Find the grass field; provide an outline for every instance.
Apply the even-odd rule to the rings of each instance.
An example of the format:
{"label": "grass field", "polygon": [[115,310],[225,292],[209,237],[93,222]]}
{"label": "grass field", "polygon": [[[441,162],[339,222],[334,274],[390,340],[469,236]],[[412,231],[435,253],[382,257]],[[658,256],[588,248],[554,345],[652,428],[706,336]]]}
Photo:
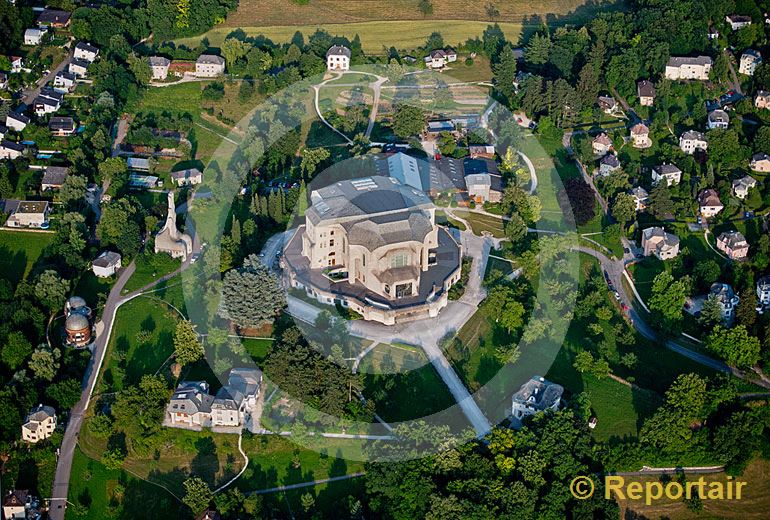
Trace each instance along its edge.
{"label": "grass field", "polygon": [[473,233],[480,236],[483,232],[487,232],[497,238],[501,238],[505,237],[502,219],[498,217],[472,212],[465,210],[452,210],[456,216],[465,220],[471,225]]}
{"label": "grass field", "polygon": [[358,373],[378,373],[396,371],[404,371],[415,370],[429,363],[423,351],[419,348],[408,345],[380,343],[376,346],[364,357],[359,365]]}
{"label": "grass field", "polygon": [[[98,461],[88,457],[77,447],[72,466],[72,476],[69,488],[69,502],[79,505],[67,509],[66,519],[101,520],[108,517],[121,518],[142,518],[148,520],[174,518],[185,519],[192,518],[188,508],[161,487],[135,477],[125,471],[108,469]],[[77,506],[84,506],[85,516],[76,515]]]}
{"label": "grass field", "polygon": [[[430,34],[436,31],[440,31],[446,44],[456,46],[470,38],[481,37],[485,28],[494,22],[454,20],[443,20],[439,23],[434,20],[381,21],[341,23],[329,23],[319,22],[315,24],[287,25],[285,19],[261,26],[241,21],[237,25],[237,29],[250,37],[264,36],[277,43],[288,43],[298,30],[307,38],[317,30],[322,29],[333,35],[351,39],[359,35],[363,50],[369,54],[384,54],[383,45],[387,48],[394,46],[401,49],[414,49],[424,44]],[[185,38],[174,40],[176,44],[194,47],[204,38],[208,38],[211,47],[218,47],[236,28],[232,26],[219,26],[200,36]],[[516,42],[523,26],[518,22],[500,22],[500,26],[507,38]],[[265,11],[264,7],[254,8],[261,12]],[[281,11],[288,6],[283,2]],[[376,11],[382,13],[381,4]],[[230,19],[235,20],[235,15],[231,15]]]}
{"label": "grass field", "polygon": [[[758,459],[749,464],[742,476],[736,479],[747,483],[743,489],[742,498],[738,500],[702,500],[703,510],[698,513],[690,511],[681,499],[675,500],[664,498],[657,500],[651,505],[645,505],[644,500],[625,500],[619,501],[621,508],[621,518],[665,518],[673,520],[680,520],[702,518],[739,518],[749,520],[758,520],[767,518],[767,512],[770,508],[770,461],[763,459]],[[706,482],[724,482],[728,479],[725,473],[705,475]],[[657,481],[658,477],[636,477],[633,482],[652,482]],[[695,481],[701,476],[697,475],[687,475],[689,481]],[[627,477],[626,485],[632,481]]]}
{"label": "grass field", "polygon": [[[119,308],[109,346],[104,371],[101,377],[105,392],[120,390],[128,385],[137,384],[143,375],[154,373],[173,352],[173,334],[176,326],[177,316],[175,312],[159,302],[144,297],[140,297],[126,303]],[[149,333],[145,341],[140,341],[138,336],[141,330]]]}
{"label": "grass field", "polygon": [[[487,24],[491,19],[483,9],[483,5],[471,0],[432,0],[433,13],[429,15],[423,15],[418,8],[418,3],[413,0],[392,0],[386,4],[373,0],[360,0],[353,2],[346,0],[312,0],[303,5],[283,0],[241,0],[237,11],[229,15],[224,25],[229,27],[304,24],[310,19],[319,24],[363,22],[369,20],[383,20],[420,21],[433,24],[437,29],[450,20],[465,19],[475,19]],[[568,15],[585,4],[586,0],[545,0],[538,2],[530,0],[509,0],[505,2],[491,2],[499,12],[492,21],[509,22],[533,22],[532,15]]]}
{"label": "grass field", "polygon": [[34,264],[40,256],[43,250],[53,241],[54,233],[24,232],[0,230],[0,268],[1,276],[16,284],[29,274]]}
{"label": "grass field", "polygon": [[139,255],[136,259],[136,270],[123,288],[123,293],[128,293],[142,288],[160,278],[172,272],[180,267],[181,263],[179,259],[174,259],[166,254],[154,254],[148,253]]}

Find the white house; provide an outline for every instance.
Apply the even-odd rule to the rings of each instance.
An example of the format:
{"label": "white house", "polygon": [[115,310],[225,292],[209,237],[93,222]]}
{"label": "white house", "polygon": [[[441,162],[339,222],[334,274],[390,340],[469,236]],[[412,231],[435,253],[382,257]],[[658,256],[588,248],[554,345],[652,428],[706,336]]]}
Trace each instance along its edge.
{"label": "white house", "polygon": [[26,520],[29,518],[35,518],[34,516],[28,516],[28,514],[33,515],[38,511],[34,511],[33,504],[36,500],[35,497],[30,496],[28,490],[18,490],[14,489],[8,491],[3,498],[2,506],[3,516],[6,520]]}
{"label": "white house", "polygon": [[201,54],[198,58],[195,65],[195,76],[200,77],[215,77],[219,76],[225,72],[225,60],[219,55]]}
{"label": "white house", "polygon": [[22,57],[18,56],[7,56],[11,64],[10,69],[10,73],[20,73],[24,67],[24,61]]}
{"label": "white house", "polygon": [[637,87],[638,94],[639,100],[641,106],[653,106],[656,94],[656,90],[653,83],[648,80],[643,80],[638,82]]}
{"label": "white house", "polygon": [[763,153],[758,153],[753,155],[750,162],[750,166],[751,170],[757,172],[766,173],[770,172],[770,155]]}
{"label": "white house", "polygon": [[91,63],[96,59],[99,53],[99,49],[91,44],[84,42],[78,42],[75,47],[73,57],[76,59],[85,61]]}
{"label": "white house", "polygon": [[665,74],[665,79],[676,80],[700,80],[704,81],[709,79],[709,75],[712,65],[712,59],[707,56],[699,56],[697,57],[671,57],[666,65]]}
{"label": "white house", "polygon": [[220,388],[215,396],[210,395],[208,383],[201,381],[184,381],[179,384],[166,408],[165,426],[199,430],[205,427],[227,427],[242,428],[246,426],[255,407],[261,389],[262,375],[258,369],[234,368],[230,370],[227,384]]}
{"label": "white house", "polygon": [[648,192],[640,186],[638,186],[629,191],[634,200],[635,204],[635,209],[637,212],[645,210],[647,207],[649,196]]}
{"label": "white house", "polygon": [[599,155],[603,156],[607,154],[611,150],[613,146],[612,142],[606,133],[601,133],[595,137],[592,142],[592,147],[594,155]]}
{"label": "white house", "polygon": [[742,200],[748,196],[748,192],[757,185],[757,181],[752,177],[747,175],[732,182],[732,191],[736,197]]}
{"label": "white house", "polygon": [[698,196],[698,201],[700,214],[705,218],[709,218],[715,216],[723,210],[724,206],[722,203],[716,190],[709,188],[700,192]]}
{"label": "white house", "polygon": [[77,77],[73,74],[66,71],[59,71],[55,76],[53,82],[54,90],[60,93],[70,92],[75,86]]}
{"label": "white house", "polygon": [[56,427],[56,414],[54,408],[40,404],[28,414],[22,427],[22,440],[31,443],[36,443],[51,436]]}
{"label": "white house", "polygon": [[564,390],[562,386],[551,382],[539,376],[533,376],[530,380],[524,383],[517,392],[512,395],[512,418],[516,426],[520,426],[522,420],[526,417],[549,409],[555,411],[559,409],[562,395]]}
{"label": "white house", "polygon": [[634,148],[643,149],[651,147],[652,143],[649,137],[649,128],[643,123],[639,123],[630,128],[630,133],[632,141]]}
{"label": "white house", "polygon": [[448,63],[455,62],[457,58],[456,52],[450,48],[444,49],[437,49],[430,52],[424,59],[426,67],[433,69],[443,69]]}
{"label": "white house", "polygon": [[149,64],[152,71],[152,80],[164,80],[167,78],[169,69],[171,62],[170,60],[164,57],[157,56],[153,56],[149,58]]}
{"label": "white house", "polygon": [[735,293],[732,287],[728,284],[718,282],[711,285],[709,297],[707,298],[713,299],[718,301],[723,322],[729,325],[731,324],[734,318],[736,309],[740,301],[740,299]]}
{"label": "white house", "polygon": [[13,142],[4,140],[0,142],[0,159],[9,159],[11,160],[19,158],[23,153],[24,149],[23,145]]}
{"label": "white house", "polygon": [[63,94],[57,92],[49,88],[45,88],[40,91],[40,95],[36,97],[33,103],[33,108],[35,113],[38,117],[58,111],[63,100]]}
{"label": "white house", "polygon": [[327,69],[330,71],[348,71],[350,66],[351,50],[343,45],[334,45],[329,48],[326,54],[326,59]]}
{"label": "white house", "polygon": [[0,90],[4,90],[7,89],[8,85],[8,77],[7,73],[3,72],[0,72]]}
{"label": "white house", "polygon": [[729,125],[730,118],[726,111],[720,109],[716,109],[709,113],[707,119],[707,129],[711,130],[714,129],[727,129]]}
{"label": "white house", "polygon": [[666,181],[668,186],[677,185],[681,182],[682,171],[676,166],[672,164],[668,164],[664,163],[664,164],[652,168],[652,180],[654,184],[658,184],[662,179]]}
{"label": "white house", "polygon": [[121,261],[122,259],[120,254],[112,251],[103,251],[92,263],[92,271],[97,277],[104,278],[112,276],[121,268]]}
{"label": "white house", "polygon": [[25,30],[24,37],[24,45],[31,46],[35,46],[40,44],[44,35],[46,34],[47,30],[42,28],[30,28]]}
{"label": "white house", "polygon": [[87,76],[87,68],[89,64],[86,60],[74,59],[69,63],[67,70],[69,73],[77,77],[83,77]]}
{"label": "white house", "polygon": [[17,228],[21,227],[46,229],[49,227],[48,216],[50,208],[48,201],[19,201],[11,211],[11,213],[6,222],[5,226]]}
{"label": "white house", "polygon": [[171,172],[171,178],[178,186],[195,185],[202,183],[202,173],[196,167],[179,171]]}
{"label": "white house", "polygon": [[770,275],[768,275],[760,278],[757,282],[756,290],[758,302],[760,304],[763,306],[770,306]]}
{"label": "white house", "polygon": [[763,109],[770,108],[770,92],[763,90],[759,90],[755,96],[754,103],[755,107],[759,109]]}
{"label": "white house", "polygon": [[704,151],[708,149],[708,143],[704,134],[697,131],[691,130],[683,133],[680,139],[679,145],[681,150],[689,155],[693,155],[698,150]]}
{"label": "white house", "polygon": [[725,20],[730,26],[733,31],[735,31],[747,26],[751,25],[752,21],[751,16],[737,15],[726,15]]}
{"label": "white house", "polygon": [[601,176],[606,176],[610,175],[615,172],[620,170],[621,164],[619,160],[616,155],[612,154],[606,154],[600,161],[598,173]]}
{"label": "white house", "polygon": [[18,112],[9,112],[6,117],[5,124],[7,127],[16,131],[19,132],[23,131],[30,122],[30,118]]}
{"label": "white house", "polygon": [[752,77],[757,67],[762,61],[762,57],[760,52],[752,49],[748,49],[741,55],[739,67],[739,72]]}

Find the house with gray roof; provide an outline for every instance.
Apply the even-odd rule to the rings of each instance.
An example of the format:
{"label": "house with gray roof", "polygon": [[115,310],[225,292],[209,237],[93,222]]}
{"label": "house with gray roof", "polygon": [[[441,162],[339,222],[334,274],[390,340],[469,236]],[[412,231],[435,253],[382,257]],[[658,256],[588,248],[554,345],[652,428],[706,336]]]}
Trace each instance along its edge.
{"label": "house with gray roof", "polygon": [[51,436],[55,430],[57,422],[55,409],[53,407],[40,404],[29,412],[22,426],[22,440],[34,444]]}
{"label": "house with gray roof", "polygon": [[152,80],[164,80],[167,78],[169,69],[171,62],[168,58],[163,57],[159,56],[151,56],[149,59],[149,64],[152,71]]}
{"label": "house with gray roof", "polygon": [[746,175],[738,179],[732,181],[732,190],[734,194],[737,198],[742,200],[746,198],[750,190],[756,187],[757,183],[756,179],[748,175]]}
{"label": "house with gray roof", "polygon": [[337,182],[311,192],[311,206],[306,212],[306,222],[297,228],[287,243],[282,260],[289,286],[305,291],[308,296],[326,304],[347,306],[367,319],[390,325],[403,321],[437,316],[439,311],[448,304],[448,289],[459,280],[461,249],[446,229],[435,224],[435,207],[423,191],[401,183],[395,177],[375,176]]}
{"label": "house with gray roof", "polygon": [[333,45],[328,50],[326,54],[326,59],[327,69],[330,71],[349,71],[351,55],[351,51],[349,48],[342,45]]}
{"label": "house with gray roof", "polygon": [[717,248],[732,260],[744,260],[747,258],[749,251],[749,245],[743,234],[738,231],[734,230],[721,233],[717,238]]}
{"label": "house with gray roof", "polygon": [[598,175],[603,176],[607,176],[621,169],[621,164],[617,156],[613,154],[606,154],[599,162]]}
{"label": "house with gray roof", "polygon": [[230,370],[227,383],[219,389],[215,395],[211,395],[208,383],[201,381],[182,382],[175,391],[166,409],[166,417],[163,423],[167,426],[200,430],[205,427],[229,429],[236,429],[249,426],[261,390],[262,374],[257,368],[238,367]]}
{"label": "house with gray roof", "polygon": [[740,301],[740,299],[729,284],[717,282],[712,284],[708,298],[717,301],[719,304],[722,320],[727,326],[732,325],[735,317],[735,311]]}
{"label": "house with gray roof", "polygon": [[649,256],[653,255],[660,260],[664,261],[673,258],[677,256],[680,248],[680,242],[678,237],[665,231],[663,227],[651,227],[643,230],[641,245],[645,256]]}
{"label": "house with gray roof", "polygon": [[198,58],[195,65],[195,77],[216,77],[225,73],[225,60],[219,55],[201,54]]}
{"label": "house with gray roof", "polygon": [[523,384],[517,392],[512,395],[512,420],[515,426],[520,426],[524,418],[531,415],[548,410],[559,410],[562,395],[564,390],[562,386],[551,382],[539,376],[535,375],[528,381]]}
{"label": "house with gray roof", "polygon": [[52,166],[48,166],[45,170],[41,183],[41,191],[45,191],[57,189],[60,189],[64,183],[69,173],[69,167]]}
{"label": "house with gray roof", "polygon": [[652,168],[652,178],[653,184],[657,185],[659,183],[663,180],[665,180],[668,186],[678,185],[681,181],[682,172],[676,165],[665,163]]}
{"label": "house with gray roof", "polygon": [[671,57],[666,65],[665,72],[665,78],[671,80],[698,80],[705,81],[709,79],[709,75],[713,62],[711,58],[707,56],[698,56],[696,57]]}

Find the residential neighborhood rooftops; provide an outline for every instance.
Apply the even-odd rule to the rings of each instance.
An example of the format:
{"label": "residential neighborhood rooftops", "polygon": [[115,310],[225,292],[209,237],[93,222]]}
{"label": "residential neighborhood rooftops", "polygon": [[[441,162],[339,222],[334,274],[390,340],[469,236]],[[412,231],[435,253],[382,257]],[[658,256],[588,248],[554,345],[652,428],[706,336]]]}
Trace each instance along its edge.
{"label": "residential neighborhood rooftops", "polygon": [[600,144],[606,146],[611,146],[612,142],[608,135],[606,133],[602,132],[594,138],[593,142],[597,144]]}
{"label": "residential neighborhood rooftops", "polygon": [[630,133],[633,135],[644,135],[649,134],[649,128],[643,123],[637,123],[637,124],[632,127],[631,126]]}
{"label": "residential neighborhood rooftops", "polygon": [[49,121],[49,129],[54,130],[66,130],[73,131],[75,127],[75,123],[72,117],[64,116],[53,116]]}
{"label": "residential neighborhood rooftops", "polygon": [[0,144],[1,147],[19,152],[23,152],[24,148],[24,146],[18,143],[6,140],[3,140]]}
{"label": "residential neighborhood rooftops", "polygon": [[710,288],[710,297],[715,298],[721,302],[730,302],[736,296],[734,291],[731,285],[724,283],[717,282],[712,284]]}
{"label": "residential neighborhood rooftops", "polygon": [[25,422],[41,422],[51,417],[55,416],[55,409],[50,406],[40,404],[27,415]]}
{"label": "residential neighborhood rooftops", "polygon": [[664,163],[653,168],[657,172],[661,175],[674,174],[681,173],[681,171],[676,165],[668,163]]}

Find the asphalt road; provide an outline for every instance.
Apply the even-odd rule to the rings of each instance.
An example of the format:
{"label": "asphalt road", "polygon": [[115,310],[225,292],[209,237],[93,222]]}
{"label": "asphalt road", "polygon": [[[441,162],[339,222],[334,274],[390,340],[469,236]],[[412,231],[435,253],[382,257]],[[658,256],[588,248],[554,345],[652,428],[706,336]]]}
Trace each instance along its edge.
{"label": "asphalt road", "polygon": [[88,366],[84,377],[85,385],[79,402],[71,409],[69,421],[64,434],[56,470],[49,513],[50,520],[64,520],[72,462],[79,432],[82,425],[82,419],[89,405],[91,396],[104,358],[116,312],[119,306],[125,301],[121,294],[123,288],[136,269],[133,261],[119,276],[106,301],[101,321],[97,325],[97,337],[94,343],[91,360]]}
{"label": "asphalt road", "polygon": [[57,73],[63,70],[68,65],[72,58],[74,53],[74,47],[69,53],[67,57],[46,75],[36,82],[34,88],[24,90],[22,96],[22,100],[25,105],[29,106],[40,93],[41,89],[50,81],[52,81]]}

